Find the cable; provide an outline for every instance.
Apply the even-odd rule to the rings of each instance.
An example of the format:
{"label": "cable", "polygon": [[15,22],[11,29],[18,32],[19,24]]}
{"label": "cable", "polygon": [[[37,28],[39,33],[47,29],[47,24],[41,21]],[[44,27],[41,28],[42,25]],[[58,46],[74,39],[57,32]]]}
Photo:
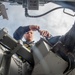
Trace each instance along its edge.
{"label": "cable", "polygon": [[[33,16],[28,14],[28,11],[26,7],[25,9],[25,16],[27,17],[36,18],[41,17],[55,10],[60,9],[65,7],[57,7],[55,8],[54,8],[40,15]],[[66,6],[66,8],[67,8],[67,7]]]}

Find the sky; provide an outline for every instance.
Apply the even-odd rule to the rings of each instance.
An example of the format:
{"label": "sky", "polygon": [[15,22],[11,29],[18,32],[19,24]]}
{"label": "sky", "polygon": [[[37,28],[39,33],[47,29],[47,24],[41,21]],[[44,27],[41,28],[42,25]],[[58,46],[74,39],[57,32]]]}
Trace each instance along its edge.
{"label": "sky", "polygon": [[[64,35],[67,31],[68,33],[68,30],[72,27],[73,23],[74,25],[75,17],[68,15],[64,13],[63,14],[63,9],[59,9],[52,12],[42,17],[38,18],[33,18],[25,17],[25,11],[23,7],[21,6],[23,5],[10,5],[10,3],[2,3],[4,4],[6,8],[8,8],[7,12],[9,20],[4,19],[3,20],[1,15],[0,17],[0,28],[3,29],[1,28],[6,28],[8,30],[8,34],[13,37],[13,34],[16,29],[20,26],[35,25],[39,25],[41,30],[47,30],[51,33],[50,34],[54,36],[59,35]],[[52,2],[45,4],[44,6],[40,6],[39,9],[40,10],[30,10],[28,11],[30,15],[37,15],[47,12],[47,11],[52,9],[56,7],[57,7],[61,6],[54,3],[50,3]],[[34,41],[38,41],[40,39],[40,35],[37,31],[33,34],[35,35],[34,37]],[[65,4],[64,4],[64,6],[70,6]],[[74,12],[71,10],[73,14],[75,13],[75,12]]]}

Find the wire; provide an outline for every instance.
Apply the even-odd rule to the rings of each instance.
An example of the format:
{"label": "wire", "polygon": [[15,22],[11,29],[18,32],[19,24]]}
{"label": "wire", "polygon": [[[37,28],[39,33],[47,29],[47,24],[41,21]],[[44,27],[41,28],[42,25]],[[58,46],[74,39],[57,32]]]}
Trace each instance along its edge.
{"label": "wire", "polygon": [[[32,16],[34,15],[29,15],[28,12],[27,8],[25,8],[25,16],[28,17],[36,18],[41,17],[55,10],[60,9],[65,7],[57,7],[55,8],[54,8],[40,15]],[[66,6],[65,8],[67,8]]]}
{"label": "wire", "polygon": [[65,7],[63,10],[63,12],[66,14],[74,17],[75,15],[74,13],[74,15],[65,11]]}

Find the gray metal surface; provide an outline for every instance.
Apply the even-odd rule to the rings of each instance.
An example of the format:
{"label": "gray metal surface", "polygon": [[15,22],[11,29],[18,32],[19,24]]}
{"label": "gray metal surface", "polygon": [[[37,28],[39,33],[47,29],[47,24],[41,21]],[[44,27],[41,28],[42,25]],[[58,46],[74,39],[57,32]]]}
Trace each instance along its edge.
{"label": "gray metal surface", "polygon": [[[40,39],[40,41],[36,43],[36,45],[32,48],[34,48],[33,55],[35,63],[34,69],[32,75],[66,75],[64,74],[63,73],[67,67],[68,65],[69,64],[56,54],[51,51],[51,47],[45,42],[43,40],[41,41]],[[25,73],[25,65],[24,67],[25,63],[24,63],[15,55],[13,56],[12,56],[10,65],[9,74],[7,75],[25,75],[24,71]],[[0,64],[1,66],[1,61],[3,56],[3,52],[6,51],[8,51],[6,48],[1,45],[0,46]],[[68,74],[69,75],[75,75],[75,69]],[[16,42],[14,40],[10,39],[11,38],[7,36],[7,38],[8,38],[13,41]],[[5,39],[5,41],[2,41],[5,45],[6,41],[5,43],[6,39]],[[5,38],[2,39],[3,40]],[[9,44],[8,45],[9,47]]]}
{"label": "gray metal surface", "polygon": [[[39,56],[39,53],[41,54],[42,57],[45,57],[49,53],[49,49],[51,48],[45,42],[40,40],[38,43],[36,43],[36,47],[37,49],[34,49],[35,51],[39,51],[39,53],[37,52],[38,53],[36,57],[36,53],[33,53],[34,59],[35,60],[35,64],[39,63],[40,60],[38,58],[37,56]],[[43,42],[41,43],[41,42]],[[39,49],[37,50],[37,49]]]}
{"label": "gray metal surface", "polygon": [[3,19],[7,19],[8,21],[8,17],[5,6],[4,4],[0,4],[0,17],[2,14]]}
{"label": "gray metal surface", "polygon": [[[47,50],[51,48],[47,48],[49,47],[46,43],[42,42],[38,45],[40,46],[38,47],[40,51],[41,45],[42,47],[45,46],[45,48],[43,48],[43,50],[41,50],[41,54],[42,54],[43,58],[41,61],[36,58],[38,61],[39,62],[35,65],[34,70],[32,74],[33,75],[66,75],[62,73],[64,72],[63,71],[66,69],[67,65],[67,62],[65,61],[60,57],[51,51],[49,51]],[[10,70],[9,71],[9,75],[24,75],[25,70],[24,67],[25,63],[21,63],[23,62],[15,55],[13,55],[11,59]],[[6,49],[1,47],[3,46],[0,46],[0,64],[1,62],[3,51],[2,50]],[[75,68],[71,73],[67,74],[70,75],[75,75]],[[42,52],[43,51],[46,50],[45,53],[47,54],[42,53]],[[48,74],[46,73],[49,72]],[[43,64],[44,62],[44,66]]]}
{"label": "gray metal surface", "polygon": [[[37,45],[37,48],[38,48],[39,52],[41,52],[42,55],[43,56],[43,59],[41,61],[38,59],[38,57],[35,58],[35,61],[37,61],[38,60],[39,62],[36,65],[35,67],[32,75],[63,75],[63,73],[64,71],[67,67],[68,66],[68,63],[62,59],[61,57],[60,57],[51,51],[51,50],[49,51],[50,47],[45,42],[42,42],[42,41],[40,43],[38,42],[39,44]],[[49,73],[47,74],[47,71],[45,71],[47,69]],[[46,66],[46,67],[43,66]],[[43,62],[41,63],[41,62]],[[44,63],[44,65],[43,64]],[[45,69],[45,68],[47,68]],[[36,56],[36,55],[35,55]],[[44,62],[45,62],[45,63]]]}
{"label": "gray metal surface", "polygon": [[[9,74],[7,75],[26,75],[24,74],[25,70],[24,67],[25,63],[24,63],[15,55],[14,54],[11,58],[10,69],[9,70]],[[2,56],[3,58],[3,53],[5,50],[4,49],[6,48],[2,48],[4,47],[0,45],[0,64],[1,66]],[[0,69],[1,71],[1,67]],[[2,51],[2,49],[3,49],[3,50]]]}

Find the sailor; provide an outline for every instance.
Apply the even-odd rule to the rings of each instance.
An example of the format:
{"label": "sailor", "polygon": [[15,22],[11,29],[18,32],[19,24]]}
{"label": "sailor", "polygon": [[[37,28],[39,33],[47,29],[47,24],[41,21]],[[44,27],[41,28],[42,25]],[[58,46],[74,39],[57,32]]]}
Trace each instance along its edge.
{"label": "sailor", "polygon": [[[35,25],[30,25],[28,26],[23,26],[25,27],[21,26],[14,32],[13,37],[17,40],[21,40],[22,38],[23,37],[24,37],[26,41],[23,41],[23,43],[25,46],[25,47],[29,48],[27,49],[31,51],[28,51],[32,53],[31,48],[31,47],[34,43],[33,36],[34,38],[34,31],[39,30],[41,28],[39,26]],[[25,68],[25,75],[31,75],[34,67],[35,62],[34,64],[34,59],[33,61],[33,65],[31,65],[26,61],[24,60],[26,59],[24,59],[20,56],[18,54],[18,56],[23,62],[24,63],[25,62],[25,66],[24,64]]]}

